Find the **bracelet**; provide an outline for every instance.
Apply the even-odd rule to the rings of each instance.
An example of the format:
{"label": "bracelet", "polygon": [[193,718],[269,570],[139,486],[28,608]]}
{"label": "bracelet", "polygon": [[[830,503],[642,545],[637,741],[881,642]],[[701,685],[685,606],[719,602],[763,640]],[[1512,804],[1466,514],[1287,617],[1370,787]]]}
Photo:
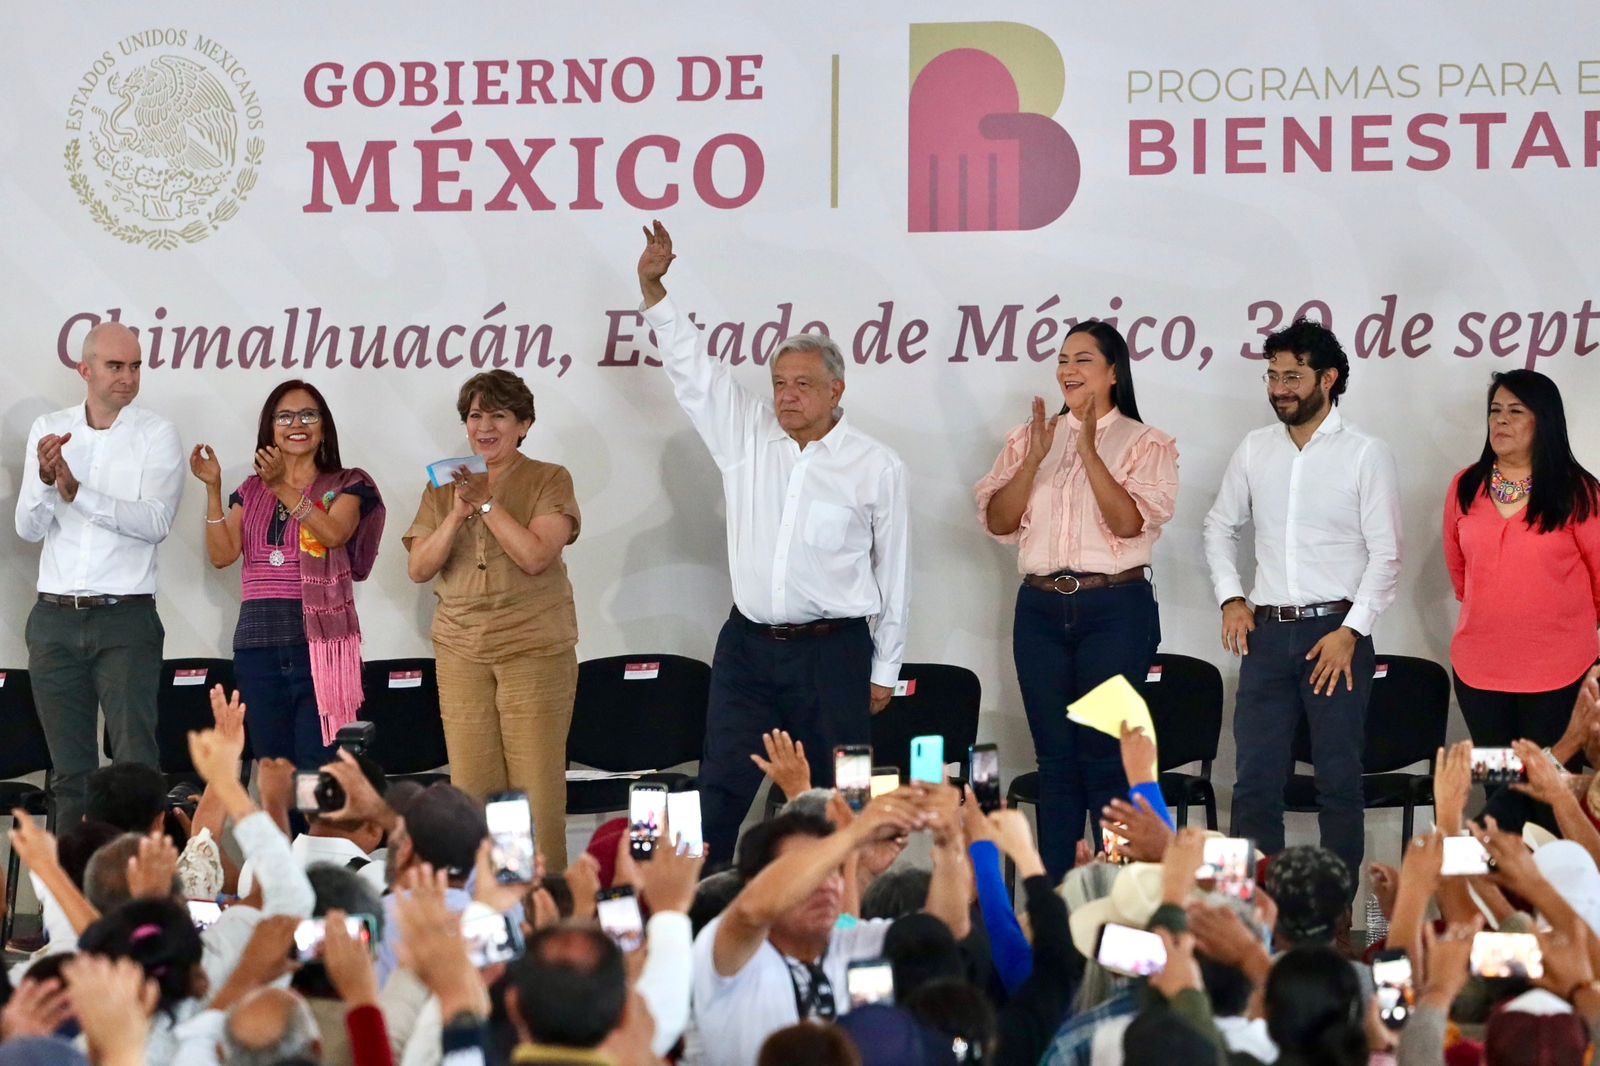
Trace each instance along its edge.
{"label": "bracelet", "polygon": [[290,513],[290,517],[298,522],[309,514],[313,506],[308,496],[302,495],[300,501]]}
{"label": "bracelet", "polygon": [[226,523],[226,516],[213,519],[209,517],[204,518],[207,525],[214,525]]}

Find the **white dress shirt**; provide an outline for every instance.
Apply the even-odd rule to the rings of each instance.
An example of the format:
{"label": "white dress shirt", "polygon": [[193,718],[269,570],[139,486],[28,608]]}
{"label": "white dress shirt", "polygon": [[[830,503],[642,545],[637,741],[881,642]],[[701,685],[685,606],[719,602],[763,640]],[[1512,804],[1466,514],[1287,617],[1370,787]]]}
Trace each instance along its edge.
{"label": "white dress shirt", "polygon": [[1247,599],[1255,605],[1297,606],[1348,599],[1354,604],[1344,623],[1360,634],[1369,635],[1377,618],[1395,599],[1401,551],[1401,514],[1395,461],[1389,447],[1381,440],[1347,425],[1336,407],[1330,411],[1303,449],[1296,447],[1285,425],[1275,424],[1249,432],[1231,458],[1215,503],[1204,520],[1204,545],[1218,603],[1244,594],[1235,553],[1241,527],[1253,518],[1255,530],[1256,581]]}
{"label": "white dress shirt", "polygon": [[[82,405],[38,417],[30,429],[15,519],[18,536],[32,544],[43,540],[37,590],[58,595],[135,595],[156,593],[156,547],[168,534],[183,490],[184,459],[178,434],[170,422],[138,406],[126,406],[107,430],[90,428]],[[70,434],[71,438],[61,451],[80,487],[72,503],[67,503],[54,485],[45,485],[39,478],[37,447],[42,436]]]}
{"label": "white dress shirt", "polygon": [[758,624],[797,624],[828,618],[868,618],[873,638],[872,683],[893,687],[903,658],[909,594],[909,522],[904,464],[891,449],[855,429],[843,416],[823,438],[802,449],[780,425],[772,407],[741,388],[723,362],[707,355],[697,327],[666,298],[643,312],[653,330],[677,398],[721,470],[727,506],[727,540],[734,601],[741,614]]}

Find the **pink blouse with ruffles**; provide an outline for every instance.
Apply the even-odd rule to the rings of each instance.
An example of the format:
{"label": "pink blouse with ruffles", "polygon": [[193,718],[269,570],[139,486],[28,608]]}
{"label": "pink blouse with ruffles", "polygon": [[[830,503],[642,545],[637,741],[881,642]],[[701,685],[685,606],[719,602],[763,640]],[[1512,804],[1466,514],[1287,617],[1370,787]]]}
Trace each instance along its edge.
{"label": "pink blouse with ruffles", "polygon": [[1013,478],[1027,453],[1029,427],[1026,423],[1012,431],[991,470],[975,487],[979,523],[1001,543],[1019,543],[1018,564],[1020,573],[1044,575],[1066,570],[1084,573],[1114,573],[1149,564],[1163,525],[1173,516],[1179,482],[1177,448],[1172,436],[1113,411],[1098,418],[1095,435],[1098,452],[1116,480],[1133,499],[1145,522],[1139,535],[1129,538],[1116,537],[1104,520],[1076,447],[1081,425],[1069,412],[1057,425],[1052,446],[1035,479],[1032,494],[1017,531],[1002,535],[988,529],[987,508],[991,498]]}

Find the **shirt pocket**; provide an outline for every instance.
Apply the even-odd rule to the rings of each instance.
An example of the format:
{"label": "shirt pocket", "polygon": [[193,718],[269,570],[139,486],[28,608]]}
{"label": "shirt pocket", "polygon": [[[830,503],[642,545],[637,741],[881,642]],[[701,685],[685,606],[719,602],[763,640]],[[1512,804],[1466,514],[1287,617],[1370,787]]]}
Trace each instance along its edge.
{"label": "shirt pocket", "polygon": [[804,526],[804,538],[807,544],[821,551],[835,551],[843,546],[847,538],[854,515],[851,509],[839,505],[823,502],[813,502],[809,507]]}

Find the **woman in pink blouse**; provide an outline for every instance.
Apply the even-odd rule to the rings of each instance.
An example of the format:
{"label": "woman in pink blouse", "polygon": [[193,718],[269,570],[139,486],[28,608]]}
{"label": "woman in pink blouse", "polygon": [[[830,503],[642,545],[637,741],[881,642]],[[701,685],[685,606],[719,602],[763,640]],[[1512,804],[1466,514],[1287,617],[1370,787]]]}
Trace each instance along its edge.
{"label": "woman in pink blouse", "polygon": [[1584,675],[1600,653],[1597,620],[1600,609],[1600,482],[1578,463],[1570,449],[1562,400],[1555,383],[1540,373],[1520,369],[1494,375],[1489,391],[1487,439],[1478,462],[1457,474],[1446,500],[1443,536],[1446,559],[1461,610],[1451,647],[1455,693],[1473,740],[1477,746],[1504,746],[1521,737],[1548,746],[1562,736]]}
{"label": "woman in pink blouse", "polygon": [[1127,343],[1113,326],[1090,319],[1071,328],[1057,361],[1056,376],[1066,407],[1047,419],[1044,399],[1034,397],[1031,420],[1013,431],[990,472],[976,486],[979,517],[989,535],[1018,546],[1022,580],[1015,611],[1013,648],[1020,687],[1036,750],[1040,777],[1039,840],[1048,873],[1057,881],[1072,867],[1076,843],[1083,838],[1085,817],[1127,789],[1118,740],[1067,721],[1065,707],[1116,673],[1142,685],[1160,638],[1157,605],[1150,579],[1151,550],[1173,512],[1178,485],[1177,450],[1172,437],[1139,421]]}

